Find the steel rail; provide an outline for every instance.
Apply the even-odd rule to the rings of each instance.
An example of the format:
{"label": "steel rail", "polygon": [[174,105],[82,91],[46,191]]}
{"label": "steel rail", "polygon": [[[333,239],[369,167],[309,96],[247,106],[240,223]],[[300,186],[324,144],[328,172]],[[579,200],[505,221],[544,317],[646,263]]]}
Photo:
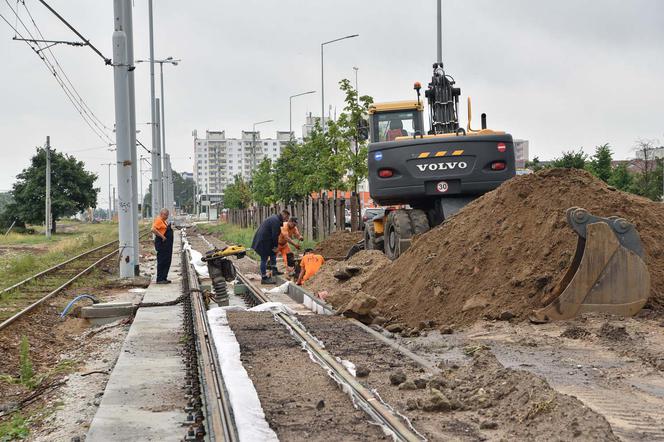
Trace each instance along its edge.
{"label": "steel rail", "polygon": [[[208,418],[206,424],[209,431],[214,437],[214,441],[233,442],[239,441],[239,437],[235,423],[233,412],[225,385],[216,349],[213,343],[205,306],[201,292],[196,271],[190,263],[186,267],[192,306],[196,344],[199,355],[199,375],[203,378],[201,384],[212,386],[213,390],[205,389],[205,397],[207,406]],[[191,256],[188,249],[185,254],[187,264],[191,262]]]}
{"label": "steel rail", "polygon": [[[52,291],[4,321],[0,325],[0,330],[2,330],[18,319],[57,294],[66,288],[82,276],[88,273],[95,267],[107,260],[117,253],[120,249],[116,248],[111,252],[103,256]],[[61,269],[66,265],[120,242],[115,240],[85,252],[29,277],[1,291],[0,296],[12,291],[38,278],[49,274]],[[144,232],[140,237],[141,239],[150,232]]]}
{"label": "steel rail", "polygon": [[101,263],[118,253],[118,249],[116,249],[99,259],[89,266],[61,285],[57,288],[24,309],[20,311],[0,324],[0,330],[4,329],[13,322],[43,303],[47,300],[59,293],[79,278],[87,273]]}
{"label": "steel rail", "polygon": [[66,265],[70,263],[86,256],[102,249],[110,246],[119,241],[117,240],[112,241],[92,249],[75,256],[69,259],[31,276],[11,286],[4,289],[0,292],[0,296],[12,291],[21,286],[28,283],[37,278],[45,275],[61,268]]}
{"label": "steel rail", "polygon": [[[366,388],[361,384],[327,351],[296,321],[289,315],[285,313],[276,313],[277,317],[294,332],[297,336],[326,368],[351,391],[354,398],[360,402],[362,408],[388,428],[399,441],[414,442],[420,441],[423,439],[401,421],[386,405],[381,402]],[[236,273],[239,280],[248,287],[252,298],[259,304],[269,301],[264,294],[249,280],[239,272]]]}

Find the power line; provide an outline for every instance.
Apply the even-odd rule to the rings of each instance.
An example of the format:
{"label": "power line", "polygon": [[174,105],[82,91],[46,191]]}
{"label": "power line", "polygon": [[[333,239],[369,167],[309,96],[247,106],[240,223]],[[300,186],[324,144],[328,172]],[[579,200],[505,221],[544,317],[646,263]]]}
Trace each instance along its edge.
{"label": "power line", "polygon": [[[49,48],[53,45],[45,47],[52,57],[67,82],[71,87],[76,96],[78,97],[81,103],[88,111],[94,120],[95,120],[105,129],[109,131],[113,131],[109,127],[104,124],[95,114],[78,92],[74,86],[66,73],[60,64],[57,58],[51,49]],[[25,2],[23,2],[23,6],[25,9],[30,19],[39,35],[44,39],[45,38],[43,34],[36,23]]]}
{"label": "power line", "polygon": [[85,109],[79,106],[72,92],[62,80],[54,66],[45,54],[40,53],[43,48],[36,42],[37,49],[30,42],[35,40],[33,35],[18,14],[12,7],[8,0],[4,0],[15,15],[23,27],[31,38],[30,40],[25,38],[19,30],[15,27],[0,13],[0,16],[14,31],[37,55],[42,61],[50,72],[54,77],[65,94],[74,107],[96,136],[105,143],[112,144],[112,140],[104,130],[93,127],[94,119],[87,113]]}

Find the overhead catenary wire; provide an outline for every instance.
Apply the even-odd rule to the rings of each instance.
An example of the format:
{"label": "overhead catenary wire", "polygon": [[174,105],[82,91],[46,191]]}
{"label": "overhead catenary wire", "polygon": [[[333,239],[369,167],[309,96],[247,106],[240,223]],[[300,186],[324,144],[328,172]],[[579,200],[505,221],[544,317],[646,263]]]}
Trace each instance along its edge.
{"label": "overhead catenary wire", "polygon": [[14,26],[5,16],[0,13],[0,17],[9,27],[13,29],[16,34],[33,50],[56,80],[68,99],[84,121],[96,136],[103,142],[107,144],[113,144],[113,139],[103,129],[96,127],[94,118],[87,112],[86,108],[79,104],[74,94],[62,79],[57,70],[46,54],[41,45],[36,41],[34,45],[30,42],[36,40],[33,34],[20,17],[17,10],[12,7],[8,0],[4,0],[14,14],[27,33],[30,39],[25,38],[22,32],[18,30],[18,25]]}
{"label": "overhead catenary wire", "polygon": [[[102,120],[99,119],[78,92],[74,86],[66,73],[60,64],[57,58],[53,52],[50,48],[52,46],[47,46],[46,48],[53,59],[56,65],[59,69],[66,81],[69,85],[74,93],[78,98],[84,108],[86,108],[93,120],[103,127],[106,131],[112,132],[112,129],[105,125]],[[22,3],[32,23],[40,37],[45,38],[43,34],[36,23],[25,2]]]}

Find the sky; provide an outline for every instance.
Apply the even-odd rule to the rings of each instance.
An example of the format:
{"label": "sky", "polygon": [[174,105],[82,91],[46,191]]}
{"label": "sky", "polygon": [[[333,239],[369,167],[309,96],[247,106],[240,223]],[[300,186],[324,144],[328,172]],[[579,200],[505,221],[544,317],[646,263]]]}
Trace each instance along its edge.
{"label": "sky", "polygon": [[[321,114],[321,74],[320,43],[354,33],[360,36],[325,46],[325,102],[340,112],[344,101],[337,85],[342,78],[355,79],[353,67],[358,67],[359,93],[371,95],[378,102],[415,98],[412,82],[428,83],[436,53],[436,0],[326,0],[198,0],[194,2],[163,0],[154,2],[155,58],[175,57],[182,60],[178,66],[164,66],[166,147],[176,171],[192,171],[193,130],[226,130],[227,137],[239,137],[241,130],[250,130],[254,121],[275,120],[259,127],[265,136],[289,128],[289,96],[314,89],[317,93],[293,99],[293,126],[298,136],[307,113]],[[632,158],[636,139],[664,139],[664,3],[659,0],[563,0],[551,1],[509,0],[443,0],[443,56],[446,72],[454,77],[462,91],[461,121],[466,124],[465,98],[471,96],[477,123],[481,112],[487,112],[489,126],[530,141],[531,158],[552,159],[567,150],[582,148],[590,154],[598,144],[611,143],[615,158]],[[75,89],[98,119],[105,136],[97,136],[85,123],[47,68],[25,43],[12,40],[15,32],[0,19],[0,154],[0,191],[9,190],[17,175],[49,134],[54,149],[76,156],[98,175],[99,206],[107,206],[108,167],[101,164],[115,161],[115,153],[108,150],[108,137],[113,141],[114,108],[112,71],[90,48],[59,45],[51,48]],[[112,1],[49,0],[50,4],[107,57],[111,57]],[[149,65],[136,65],[136,108],[140,142],[151,147]],[[76,41],[76,37],[36,0],[25,0],[25,4],[46,39]],[[147,0],[133,1],[135,59],[149,59]],[[16,0],[0,0],[0,14],[26,34],[10,8],[17,8]],[[34,35],[34,28],[25,7],[18,2],[19,17]],[[143,185],[147,187],[150,173],[144,173]],[[112,169],[111,184],[117,181]]]}

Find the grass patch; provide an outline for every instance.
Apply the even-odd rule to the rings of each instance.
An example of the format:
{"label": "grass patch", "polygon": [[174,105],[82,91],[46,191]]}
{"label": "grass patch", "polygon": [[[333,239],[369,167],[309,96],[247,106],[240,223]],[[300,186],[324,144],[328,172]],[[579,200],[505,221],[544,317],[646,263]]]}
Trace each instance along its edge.
{"label": "grass patch", "polygon": [[[67,259],[110,241],[117,239],[117,224],[100,223],[98,224],[82,224],[74,226],[77,230],[73,233],[64,233],[55,235],[49,242],[43,235],[16,234],[11,238],[12,234],[5,238],[0,235],[0,246],[8,246],[6,255],[0,256],[0,279],[2,286],[6,287],[40,271],[44,270]],[[11,246],[22,245],[30,244],[45,252],[41,254],[27,250],[21,250],[11,254]]]}
{"label": "grass patch", "polygon": [[4,442],[9,441],[27,438],[29,434],[29,430],[26,419],[20,414],[16,414],[11,419],[6,422],[0,424],[0,441]]}

